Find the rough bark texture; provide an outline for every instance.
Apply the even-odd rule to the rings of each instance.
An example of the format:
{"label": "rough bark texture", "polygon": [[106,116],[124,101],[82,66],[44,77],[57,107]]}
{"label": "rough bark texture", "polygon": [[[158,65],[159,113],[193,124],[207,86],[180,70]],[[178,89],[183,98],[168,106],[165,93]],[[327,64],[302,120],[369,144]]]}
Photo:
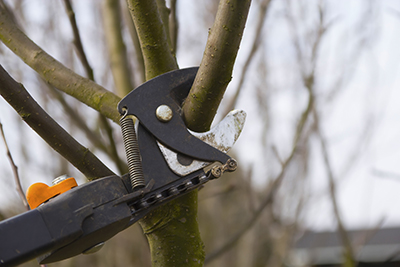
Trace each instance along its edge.
{"label": "rough bark texture", "polygon": [[234,64],[244,29],[251,1],[249,0],[237,0],[225,1],[221,0],[218,9],[215,21],[210,31],[205,50],[199,70],[189,95],[184,104],[183,109],[186,125],[191,129],[198,132],[207,131],[210,127],[226,88],[231,79]]}
{"label": "rough bark texture", "polygon": [[[205,255],[197,221],[197,191],[193,191],[181,197],[162,206],[146,216],[139,222],[148,240],[150,246],[152,265],[155,266],[171,267],[178,266],[202,266],[204,261]],[[145,64],[146,81],[150,79],[164,73],[178,68],[175,57],[172,54],[168,44],[167,37],[157,5],[156,1],[127,0],[140,42]]]}
{"label": "rough bark texture", "polygon": [[43,110],[30,95],[21,84],[17,83],[0,65],[0,94],[18,113],[25,122],[40,136],[56,151],[64,157],[80,171],[90,180],[97,178],[115,174],[110,170],[93,154],[74,139]]}
{"label": "rough bark texture", "polygon": [[197,219],[198,196],[197,191],[193,191],[185,195],[166,204],[155,210],[139,222],[148,239],[151,251],[152,266],[174,267],[177,266],[203,266],[205,256],[204,247],[200,234]]}
{"label": "rough bark texture", "polygon": [[120,116],[116,108],[120,98],[94,82],[75,73],[56,60],[44,51],[23,33],[13,21],[2,6],[0,6],[0,40],[12,51],[18,56],[28,65],[38,73],[42,78],[55,87],[61,90],[98,111],[105,116],[118,123]]}
{"label": "rough bark texture", "polygon": [[128,4],[136,29],[139,38],[144,59],[146,74],[146,81],[161,74],[178,68],[178,66],[175,58],[172,54],[168,44],[166,31],[165,32],[161,17],[158,11],[158,7],[156,1],[152,0],[147,1],[131,0],[127,0]]}
{"label": "rough bark texture", "polygon": [[139,79],[135,80],[136,84],[134,85],[138,85],[144,82],[146,78],[145,77],[145,71],[143,54],[142,53],[140,43],[134,23],[130,13],[128,9],[127,8],[123,10],[123,15],[129,30],[130,36],[134,47],[135,53],[135,58],[131,60],[136,60],[135,68],[136,72],[138,72]]}

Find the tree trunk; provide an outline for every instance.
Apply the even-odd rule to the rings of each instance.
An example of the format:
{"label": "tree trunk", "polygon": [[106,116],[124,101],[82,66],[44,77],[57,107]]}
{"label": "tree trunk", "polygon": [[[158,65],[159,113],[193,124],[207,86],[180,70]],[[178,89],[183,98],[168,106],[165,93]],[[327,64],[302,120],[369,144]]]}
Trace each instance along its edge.
{"label": "tree trunk", "polygon": [[[233,67],[239,47],[251,1],[236,0],[228,2],[221,1],[218,10],[215,22],[208,39],[202,62],[192,88],[186,101],[183,109],[188,129],[200,132],[208,131],[222,97],[231,78]],[[140,224],[149,241],[153,266],[203,266],[205,255],[197,221],[197,190],[185,195],[158,208],[141,220]],[[165,1],[150,1],[128,0],[129,8],[137,30],[143,53],[146,71],[146,80],[166,72],[178,68],[175,57],[168,43],[168,35],[162,23],[162,17],[159,11],[165,10]]]}

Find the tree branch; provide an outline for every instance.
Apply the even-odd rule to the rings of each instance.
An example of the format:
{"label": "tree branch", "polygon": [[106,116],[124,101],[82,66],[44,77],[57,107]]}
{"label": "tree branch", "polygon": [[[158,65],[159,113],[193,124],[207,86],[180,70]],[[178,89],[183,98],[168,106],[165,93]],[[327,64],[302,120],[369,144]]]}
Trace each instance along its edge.
{"label": "tree branch", "polygon": [[261,31],[266,20],[267,11],[270,4],[271,0],[263,0],[260,6],[258,13],[258,19],[254,38],[251,50],[240,73],[239,82],[235,94],[230,101],[226,108],[224,112],[226,114],[235,107],[245,79],[247,73],[249,69],[250,64],[252,61],[259,47],[260,41],[261,35],[262,37]]}
{"label": "tree branch", "polygon": [[170,3],[171,7],[170,8],[171,15],[170,13],[169,28],[169,33],[171,41],[171,49],[173,54],[176,55],[177,49],[178,31],[179,25],[176,10],[176,6],[177,0],[171,0]]}
{"label": "tree branch", "polygon": [[132,75],[129,67],[125,44],[123,40],[121,29],[121,12],[119,2],[119,0],[104,0],[103,10],[104,26],[106,38],[106,41],[108,45],[109,57],[110,57],[111,69],[113,76],[117,94],[122,97],[129,93],[133,88],[133,84],[131,80]]}
{"label": "tree branch", "polygon": [[338,232],[344,246],[345,250],[345,262],[344,266],[348,267],[352,267],[356,266],[355,262],[354,251],[349,235],[345,227],[342,219],[337,201],[336,194],[336,187],[335,180],[331,164],[329,158],[326,142],[321,130],[319,120],[319,116],[314,108],[313,113],[316,127],[316,131],[317,135],[320,140],[324,162],[326,167],[327,172],[329,181],[329,193],[331,200],[335,217],[336,217],[337,223]]}
{"label": "tree branch", "polygon": [[272,184],[269,188],[265,198],[249,220],[233,235],[220,247],[213,252],[207,257],[205,262],[208,263],[216,259],[223,254],[236,245],[236,244],[244,234],[252,228],[257,221],[260,216],[265,208],[272,204],[275,195],[285,176],[284,175],[286,172],[287,168],[293,159],[298,148],[299,141],[304,131],[304,128],[311,112],[314,104],[314,99],[312,94],[310,92],[307,107],[303,112],[297,125],[295,136],[291,152],[290,154],[282,164],[281,170],[277,177],[273,180]]}
{"label": "tree branch", "polygon": [[[204,261],[204,253],[203,244],[200,235],[197,220],[197,191],[195,190],[179,198],[165,204],[153,211],[142,219],[139,222],[148,240],[150,247],[152,264],[155,266],[171,267],[176,266],[202,266]],[[128,4],[130,8],[131,15],[133,19],[139,39],[145,64],[146,78],[147,80],[164,73],[178,68],[175,57],[171,53],[167,40],[167,36],[155,0],[142,1],[138,0],[128,0]]]}
{"label": "tree branch", "polygon": [[[112,135],[112,129],[109,123],[103,114],[99,114],[99,118],[108,138],[110,144],[108,148],[103,145],[103,141],[97,135],[92,133],[92,132],[80,118],[77,114],[73,115],[71,114],[75,113],[69,107],[63,97],[58,97],[58,99],[64,107],[72,117],[72,119],[78,122],[78,126],[83,129],[87,136],[95,136],[95,138],[89,138],[89,140],[98,139],[94,142],[98,148],[102,149],[104,152],[108,153],[110,157],[114,160],[119,171],[122,174],[127,172],[127,166],[122,161],[118,155],[114,139]],[[82,43],[78,27],[76,22],[75,15],[73,8],[69,0],[64,0],[66,8],[67,13],[69,18],[73,33],[74,37],[74,42],[76,49],[77,54],[81,61],[89,79],[95,82],[93,70],[89,63],[85,52]]]}
{"label": "tree branch", "polygon": [[128,172],[128,168],[127,163],[120,158],[114,138],[113,133],[113,129],[110,124],[106,117],[100,114],[99,119],[102,125],[108,139],[110,143],[109,144],[107,151],[109,155],[113,160],[118,170],[121,175],[126,173]]}
{"label": "tree branch", "polygon": [[191,130],[199,132],[206,131],[210,128],[213,119],[227,86],[231,79],[234,64],[242,37],[251,1],[249,0],[239,0],[223,1],[221,0],[219,5],[214,24],[210,31],[205,50],[198,73],[194,82],[191,90],[183,105],[183,111],[186,124]]}
{"label": "tree branch", "polygon": [[87,123],[82,116],[71,107],[67,102],[61,92],[44,81],[40,79],[41,84],[42,84],[48,88],[48,90],[54,99],[56,99],[62,107],[64,111],[71,119],[75,126],[79,128],[82,131],[95,147],[104,152],[107,152],[107,149],[102,140],[100,135],[96,133],[89,128]]}
{"label": "tree branch", "polygon": [[80,36],[75,17],[75,13],[72,7],[70,0],[64,0],[64,2],[67,14],[72,28],[74,39],[74,43],[75,47],[77,50],[77,54],[82,63],[87,74],[87,76],[90,80],[94,81],[94,77],[93,70],[90,65],[87,58],[85,53],[84,50]]}
{"label": "tree branch", "polygon": [[124,17],[129,30],[129,31],[134,48],[135,52],[135,59],[136,63],[135,68],[136,66],[140,78],[138,82],[136,79],[136,84],[140,84],[144,82],[146,80],[145,73],[144,59],[143,56],[140,43],[138,37],[137,32],[130,13],[128,9],[124,9],[123,12]]}
{"label": "tree branch", "polygon": [[86,148],[81,145],[73,138],[46,113],[34,100],[21,84],[17,83],[0,65],[0,93],[5,100],[15,109],[25,122],[55,150],[65,158],[87,177],[89,180],[115,174],[110,170],[95,156]]}
{"label": "tree branch", "polygon": [[156,1],[158,8],[159,13],[162,21],[162,26],[163,24],[165,34],[166,34],[168,46],[170,48],[171,52],[171,53],[175,58],[175,54],[173,52],[172,43],[170,33],[169,23],[170,17],[170,9],[167,8],[166,4],[166,0],[156,0]]}
{"label": "tree branch", "polygon": [[120,98],[106,89],[90,80],[79,75],[69,69],[45,52],[23,33],[11,19],[6,10],[0,5],[0,39],[3,43],[41,76],[45,80],[55,87],[74,97],[98,111],[105,116],[118,123],[120,116],[116,108]]}
{"label": "tree branch", "polygon": [[40,80],[43,84],[48,87],[49,92],[54,95],[53,97],[60,103],[64,110],[64,111],[75,124],[85,135],[88,140],[98,149],[102,151],[108,155],[114,162],[120,174],[123,174],[128,172],[127,164],[119,157],[113,135],[113,131],[111,126],[107,120],[103,115],[99,114],[99,119],[105,131],[110,144],[108,147],[102,139],[100,133],[94,131],[88,127],[87,123],[81,115],[77,112],[67,103],[62,94],[62,93],[41,79]]}
{"label": "tree branch", "polygon": [[171,50],[168,44],[167,37],[158,8],[157,4],[155,0],[142,1],[136,0],[127,0],[128,6],[140,41],[146,72],[146,81],[161,74],[178,68],[178,67],[175,57],[172,55]]}

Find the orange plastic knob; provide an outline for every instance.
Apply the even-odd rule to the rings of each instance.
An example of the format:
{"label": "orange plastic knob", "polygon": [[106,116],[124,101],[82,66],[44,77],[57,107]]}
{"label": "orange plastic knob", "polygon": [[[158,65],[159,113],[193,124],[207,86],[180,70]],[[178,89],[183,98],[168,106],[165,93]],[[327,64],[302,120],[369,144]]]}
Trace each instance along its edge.
{"label": "orange plastic knob", "polygon": [[31,185],[27,190],[26,195],[28,203],[31,209],[33,209],[52,198],[65,192],[77,186],[76,180],[72,177],[62,181],[55,185],[49,186],[43,183],[36,183]]}

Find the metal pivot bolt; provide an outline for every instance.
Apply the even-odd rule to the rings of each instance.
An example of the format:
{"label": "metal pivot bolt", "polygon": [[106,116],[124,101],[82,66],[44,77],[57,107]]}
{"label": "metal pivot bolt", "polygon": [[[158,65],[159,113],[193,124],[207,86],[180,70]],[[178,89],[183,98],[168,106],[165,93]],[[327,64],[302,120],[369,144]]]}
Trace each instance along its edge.
{"label": "metal pivot bolt", "polygon": [[222,170],[220,166],[215,166],[211,169],[211,173],[213,177],[218,178],[222,175]]}
{"label": "metal pivot bolt", "polygon": [[227,171],[233,172],[234,171],[237,169],[237,161],[235,159],[231,158],[231,160],[230,158],[226,164],[227,166]]}
{"label": "metal pivot bolt", "polygon": [[133,190],[140,187],[145,187],[145,183],[141,161],[140,152],[133,121],[131,117],[125,115],[121,118],[120,122],[125,150],[126,154],[132,189]]}
{"label": "metal pivot bolt", "polygon": [[156,110],[156,115],[157,119],[161,121],[162,122],[167,122],[171,120],[173,116],[173,113],[171,109],[168,105],[160,105]]}
{"label": "metal pivot bolt", "polygon": [[63,181],[67,179],[68,178],[70,177],[66,174],[63,175],[59,176],[53,179],[52,181],[52,185],[54,185],[58,184]]}

